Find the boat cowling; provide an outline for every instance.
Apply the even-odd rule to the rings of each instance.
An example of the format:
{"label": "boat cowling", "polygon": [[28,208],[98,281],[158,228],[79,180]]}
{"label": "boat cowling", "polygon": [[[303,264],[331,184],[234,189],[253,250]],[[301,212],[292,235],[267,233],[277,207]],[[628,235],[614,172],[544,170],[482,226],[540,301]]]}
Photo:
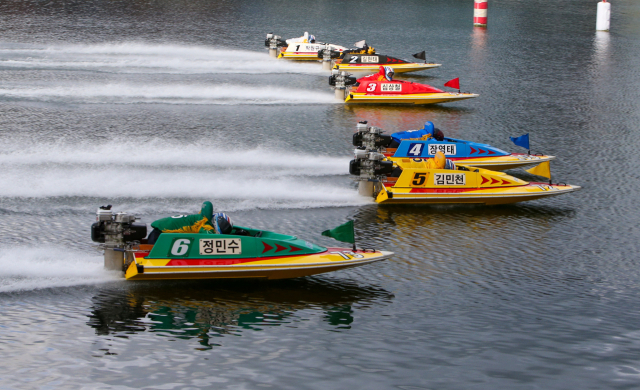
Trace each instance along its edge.
{"label": "boat cowling", "polygon": [[[266,231],[262,231],[244,227],[234,227],[232,234],[205,234],[165,233],[161,234],[147,257],[151,259],[200,259],[213,261],[217,258],[223,259],[267,257],[277,257],[293,255],[301,255],[319,253],[325,251],[325,248],[293,236]],[[233,234],[240,232],[244,234]]]}
{"label": "boat cowling", "polygon": [[441,90],[426,84],[420,84],[407,81],[396,80],[388,81],[367,80],[365,81],[361,81],[360,84],[355,92],[368,94],[369,95],[386,95],[391,94],[395,95],[410,94],[437,93],[441,93],[445,92]]}
{"label": "boat cowling", "polygon": [[426,158],[433,157],[439,151],[443,152],[447,158],[480,157],[489,157],[506,156],[510,153],[489,145],[445,137],[442,141],[438,141],[432,138],[425,140],[402,140],[393,156],[395,158]]}

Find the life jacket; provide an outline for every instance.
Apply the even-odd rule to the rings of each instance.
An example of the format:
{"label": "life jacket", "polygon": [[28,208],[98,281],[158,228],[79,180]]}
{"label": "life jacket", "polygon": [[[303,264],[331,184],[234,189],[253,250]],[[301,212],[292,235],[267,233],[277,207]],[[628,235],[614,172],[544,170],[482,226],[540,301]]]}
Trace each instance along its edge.
{"label": "life jacket", "polygon": [[160,219],[151,223],[152,227],[161,231],[164,233],[204,233],[212,231],[215,232],[215,228],[213,227],[211,222],[213,214],[213,207],[211,202],[207,201],[203,203],[200,213],[189,215],[179,215]]}

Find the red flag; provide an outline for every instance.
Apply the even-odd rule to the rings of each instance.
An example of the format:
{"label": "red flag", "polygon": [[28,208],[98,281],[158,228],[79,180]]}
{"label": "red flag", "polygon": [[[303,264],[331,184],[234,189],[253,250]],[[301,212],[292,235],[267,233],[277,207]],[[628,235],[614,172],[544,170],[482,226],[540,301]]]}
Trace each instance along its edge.
{"label": "red flag", "polygon": [[445,87],[449,87],[454,88],[459,90],[460,88],[459,82],[459,78],[456,78],[449,81],[444,84]]}

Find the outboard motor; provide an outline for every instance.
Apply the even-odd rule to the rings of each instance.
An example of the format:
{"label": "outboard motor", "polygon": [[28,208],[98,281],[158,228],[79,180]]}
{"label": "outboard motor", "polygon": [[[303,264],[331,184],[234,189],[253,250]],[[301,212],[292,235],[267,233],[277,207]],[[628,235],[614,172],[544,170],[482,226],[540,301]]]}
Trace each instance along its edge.
{"label": "outboard motor", "polygon": [[335,95],[337,99],[344,101],[346,95],[347,87],[357,84],[357,78],[344,71],[341,71],[334,69],[331,76],[329,76],[329,84],[335,88]]}
{"label": "outboard motor", "polygon": [[103,244],[104,252],[104,268],[111,270],[123,270],[124,266],[124,257],[125,249],[135,243],[138,243],[147,236],[147,228],[146,224],[136,223],[137,217],[124,212],[114,213],[111,209],[111,205],[106,206],[102,206],[97,210],[96,221],[91,227],[91,237],[92,241]]}
{"label": "outboard motor", "polygon": [[332,49],[331,50],[329,45],[326,45],[324,49],[320,49],[317,54],[319,58],[324,60],[325,58],[334,59],[340,58],[342,56],[342,52],[338,50]]}
{"label": "outboard motor", "polygon": [[353,145],[357,147],[364,147],[366,150],[382,152],[381,148],[387,148],[391,143],[393,138],[389,135],[383,135],[382,129],[372,126],[367,126],[367,121],[361,121],[356,125],[357,132],[353,134]]}
{"label": "outboard motor", "polygon": [[[322,59],[323,69],[324,70],[331,70],[333,63],[332,59],[340,57],[340,53],[336,51],[331,50],[329,45],[325,45],[325,48],[318,51],[318,57]],[[334,52],[338,53],[337,57],[334,56]]]}
{"label": "outboard motor", "polygon": [[389,174],[394,170],[393,161],[384,161],[385,157],[383,154],[373,151],[369,151],[361,149],[355,149],[355,159],[351,161],[349,169],[350,174],[357,175],[359,183],[358,190],[361,196],[374,196],[375,184],[380,182],[381,177]]}
{"label": "outboard motor", "polygon": [[364,196],[375,196],[375,191],[376,183],[379,183],[382,177],[391,173],[394,169],[394,165],[392,161],[385,161],[385,157],[381,152],[383,148],[390,144],[392,140],[391,136],[383,135],[383,131],[379,127],[367,126],[367,121],[362,121],[357,124],[357,131],[353,137],[353,144],[358,148],[354,150],[355,159],[350,162],[349,173],[358,176],[359,185],[358,188],[360,194]]}
{"label": "outboard motor", "polygon": [[279,53],[278,52],[281,47],[287,47],[288,45],[285,40],[281,37],[273,34],[274,33],[270,33],[266,35],[265,46],[269,48],[269,53],[271,57],[277,57]]}

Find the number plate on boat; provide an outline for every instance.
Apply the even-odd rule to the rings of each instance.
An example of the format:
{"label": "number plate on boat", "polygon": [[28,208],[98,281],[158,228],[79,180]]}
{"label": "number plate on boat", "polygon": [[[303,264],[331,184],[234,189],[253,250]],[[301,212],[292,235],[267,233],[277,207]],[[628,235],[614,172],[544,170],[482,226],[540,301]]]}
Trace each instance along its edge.
{"label": "number plate on boat", "polygon": [[382,83],[381,86],[381,91],[384,92],[401,92],[402,90],[402,84],[388,83]]}
{"label": "number plate on boat", "polygon": [[379,57],[377,56],[361,56],[361,63],[378,63],[379,61]]}
{"label": "number plate on boat", "polygon": [[241,254],[241,239],[199,239],[199,255],[218,255]]}
{"label": "number plate on boat", "polygon": [[447,156],[452,155],[456,155],[456,145],[454,144],[429,144],[429,155],[434,155],[439,151],[440,151]]}
{"label": "number plate on boat", "polygon": [[434,185],[466,185],[466,175],[463,173],[434,173]]}

